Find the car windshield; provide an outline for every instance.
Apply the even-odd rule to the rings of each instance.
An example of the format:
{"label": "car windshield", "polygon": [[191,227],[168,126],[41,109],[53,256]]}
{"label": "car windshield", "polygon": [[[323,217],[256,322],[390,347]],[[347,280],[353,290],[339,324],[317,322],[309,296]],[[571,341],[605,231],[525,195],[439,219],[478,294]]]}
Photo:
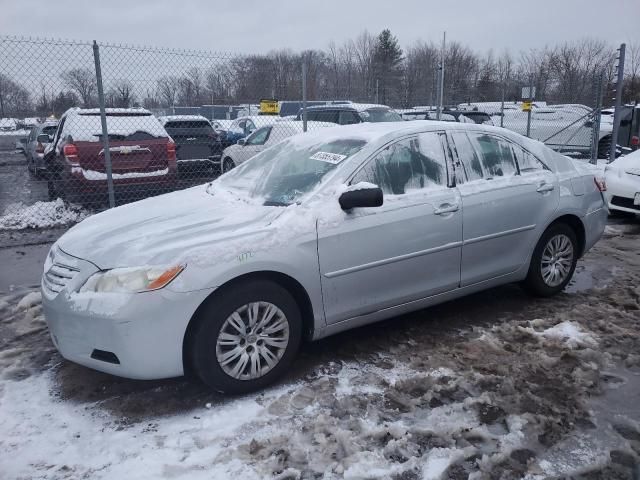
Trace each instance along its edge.
{"label": "car windshield", "polygon": [[361,115],[366,122],[391,122],[402,121],[402,117],[396,112],[388,109],[377,108],[379,109],[370,109],[362,111]]}
{"label": "car windshield", "polygon": [[214,195],[218,189],[231,191],[245,197],[256,199],[265,205],[284,206],[299,202],[302,196],[316,188],[329,172],[333,170],[342,162],[362,149],[366,140],[345,138],[313,143],[290,139],[265,150],[247,162],[211,183],[208,192]]}

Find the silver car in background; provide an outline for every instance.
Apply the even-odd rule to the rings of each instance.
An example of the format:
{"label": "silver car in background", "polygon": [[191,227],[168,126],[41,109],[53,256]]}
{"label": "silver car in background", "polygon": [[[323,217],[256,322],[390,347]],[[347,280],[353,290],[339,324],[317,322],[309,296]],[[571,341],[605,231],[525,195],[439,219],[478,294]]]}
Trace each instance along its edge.
{"label": "silver car in background", "polygon": [[586,168],[536,142],[501,128],[470,124],[420,121],[356,125],[319,130],[291,137],[257,155],[211,183],[126,205],[92,216],[63,235],[50,250],[42,279],[43,307],[54,344],[65,358],[98,370],[130,378],[145,379],[172,377],[191,371],[215,390],[230,392],[250,391],[271,383],[288,369],[303,339],[312,340],[510,282],[520,282],[534,295],[547,296],[560,292],[571,279],[578,258],[595,244],[604,230],[607,216],[599,180]]}
{"label": "silver car in background", "polygon": [[24,151],[27,161],[27,166],[30,173],[39,178],[45,175],[46,167],[44,160],[45,151],[50,144],[57,129],[58,125],[58,121],[48,121],[43,123],[35,125],[31,130],[26,140]]}

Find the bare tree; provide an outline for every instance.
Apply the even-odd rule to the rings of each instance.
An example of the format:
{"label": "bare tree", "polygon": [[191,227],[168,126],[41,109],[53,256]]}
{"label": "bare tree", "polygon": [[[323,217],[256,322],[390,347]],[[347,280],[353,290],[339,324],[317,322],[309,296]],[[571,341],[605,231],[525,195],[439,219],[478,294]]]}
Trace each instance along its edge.
{"label": "bare tree", "polygon": [[75,68],[62,73],[61,77],[66,86],[76,92],[82,101],[84,107],[95,105],[94,96],[96,89],[96,81],[95,76],[91,70],[84,68]]}
{"label": "bare tree", "polygon": [[163,102],[165,106],[169,107],[173,107],[176,103],[179,85],[179,80],[172,76],[163,76],[157,80],[158,93]]}

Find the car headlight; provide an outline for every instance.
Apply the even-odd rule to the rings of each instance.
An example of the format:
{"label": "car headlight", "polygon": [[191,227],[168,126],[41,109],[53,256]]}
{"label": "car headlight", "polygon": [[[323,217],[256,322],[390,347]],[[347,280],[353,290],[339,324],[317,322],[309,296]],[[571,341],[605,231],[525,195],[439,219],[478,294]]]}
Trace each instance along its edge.
{"label": "car headlight", "polygon": [[80,289],[80,292],[125,293],[137,293],[155,290],[163,288],[176,278],[184,269],[186,265],[174,265],[172,266],[153,266],[126,268],[117,268],[96,273],[90,277]]}

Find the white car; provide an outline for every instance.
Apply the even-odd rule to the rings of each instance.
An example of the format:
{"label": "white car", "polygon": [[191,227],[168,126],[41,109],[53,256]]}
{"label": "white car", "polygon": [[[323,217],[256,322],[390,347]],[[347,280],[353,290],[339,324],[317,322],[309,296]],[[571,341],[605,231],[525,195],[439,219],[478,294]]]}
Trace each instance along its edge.
{"label": "white car", "polygon": [[[239,165],[267,148],[289,137],[303,132],[303,121],[282,121],[271,125],[264,126],[256,130],[247,137],[239,140],[237,144],[231,145],[224,150],[222,156],[222,174]],[[335,123],[310,121],[306,123],[309,132],[319,128],[336,127]]]}
{"label": "white car", "polygon": [[614,210],[631,213],[640,214],[640,150],[625,156],[619,157],[605,167],[605,177],[607,188],[605,196],[609,210]]}

